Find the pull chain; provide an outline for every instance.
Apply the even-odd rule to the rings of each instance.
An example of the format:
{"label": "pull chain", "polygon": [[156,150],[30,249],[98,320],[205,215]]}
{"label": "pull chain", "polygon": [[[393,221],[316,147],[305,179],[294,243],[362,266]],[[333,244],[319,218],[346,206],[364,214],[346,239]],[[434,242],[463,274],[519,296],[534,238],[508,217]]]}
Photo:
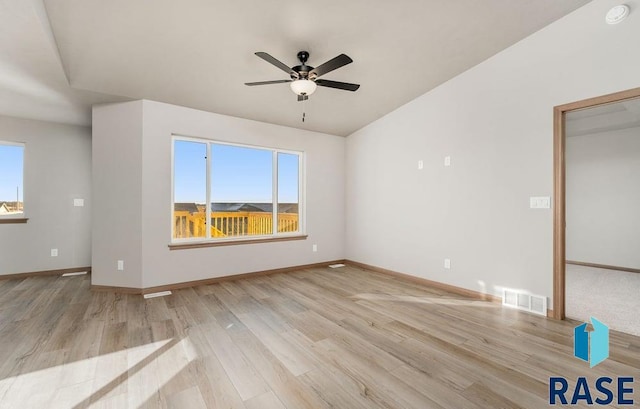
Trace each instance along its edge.
{"label": "pull chain", "polygon": [[307,100],[304,95],[303,98],[302,105],[303,111],[302,116],[302,120],[303,124],[305,122],[306,110],[306,102]]}

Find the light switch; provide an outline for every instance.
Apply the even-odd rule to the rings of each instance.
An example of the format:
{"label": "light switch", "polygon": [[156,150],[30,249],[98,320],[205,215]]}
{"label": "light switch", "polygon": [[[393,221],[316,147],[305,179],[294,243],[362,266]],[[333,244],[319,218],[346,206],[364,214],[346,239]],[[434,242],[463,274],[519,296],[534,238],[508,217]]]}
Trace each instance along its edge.
{"label": "light switch", "polygon": [[422,170],[424,168],[424,164],[423,160],[419,160],[417,165],[418,169],[418,170]]}
{"label": "light switch", "polygon": [[448,259],[444,259],[444,268],[446,269],[450,269],[451,267],[451,260],[447,258]]}
{"label": "light switch", "polygon": [[551,206],[551,202],[550,197],[530,197],[530,208],[533,209],[550,209]]}
{"label": "light switch", "polygon": [[451,158],[450,156],[446,156],[444,159],[444,166],[448,167],[451,166]]}
{"label": "light switch", "polygon": [[78,199],[74,199],[74,206],[77,207],[83,207],[84,205],[84,199],[80,199],[76,198]]}

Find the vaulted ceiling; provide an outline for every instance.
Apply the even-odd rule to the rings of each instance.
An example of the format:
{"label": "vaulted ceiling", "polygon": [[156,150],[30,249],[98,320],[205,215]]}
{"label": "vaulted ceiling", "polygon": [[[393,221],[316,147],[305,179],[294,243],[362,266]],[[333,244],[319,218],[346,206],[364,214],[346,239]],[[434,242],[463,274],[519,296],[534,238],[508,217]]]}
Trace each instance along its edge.
{"label": "vaulted ceiling", "polygon": [[[232,1],[206,0],[23,0],[0,2],[0,18],[3,34],[0,40],[0,113],[14,116],[86,124],[90,123],[90,105],[94,103],[143,98],[229,115],[345,136],[459,74],[588,2],[584,0],[460,0],[452,1],[430,0],[367,0],[308,2],[241,0]],[[290,66],[297,65],[296,53],[302,49],[310,52],[309,65],[317,66],[343,52],[355,62],[322,77],[331,80],[360,83],[362,87],[355,93],[320,87],[306,103],[299,103],[287,84],[247,87],[245,82],[288,78],[285,73],[255,56],[255,51],[266,51]],[[303,108],[306,112],[306,122],[301,122]]]}

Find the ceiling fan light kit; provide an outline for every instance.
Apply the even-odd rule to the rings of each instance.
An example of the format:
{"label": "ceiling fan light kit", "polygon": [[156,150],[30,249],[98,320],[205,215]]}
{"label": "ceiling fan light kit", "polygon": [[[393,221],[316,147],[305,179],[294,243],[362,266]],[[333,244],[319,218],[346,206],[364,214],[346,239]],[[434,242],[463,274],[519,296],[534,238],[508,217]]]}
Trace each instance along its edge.
{"label": "ceiling fan light kit", "polygon": [[317,84],[314,81],[306,79],[297,79],[290,82],[290,86],[292,91],[296,94],[302,96],[309,96],[313,94],[317,88]]}
{"label": "ceiling fan light kit", "polygon": [[318,86],[351,91],[355,91],[361,86],[357,84],[319,79],[319,77],[353,62],[351,58],[344,54],[341,54],[317,67],[310,66],[306,64],[309,57],[309,52],[305,51],[300,51],[297,55],[300,65],[289,67],[266,52],[257,52],[254,54],[285,72],[289,75],[290,79],[245,83],[245,85],[250,86],[286,83],[290,83],[290,88],[298,97],[298,101],[303,101],[307,100],[309,96],[315,92]]}

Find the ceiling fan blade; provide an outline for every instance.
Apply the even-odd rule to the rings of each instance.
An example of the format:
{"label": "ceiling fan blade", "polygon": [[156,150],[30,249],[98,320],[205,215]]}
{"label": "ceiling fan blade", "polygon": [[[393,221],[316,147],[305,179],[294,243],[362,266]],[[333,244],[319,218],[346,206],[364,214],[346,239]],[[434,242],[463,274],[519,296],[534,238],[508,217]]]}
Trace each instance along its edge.
{"label": "ceiling fan blade", "polygon": [[315,81],[318,86],[322,86],[327,87],[339,89],[343,90],[354,91],[358,90],[360,86],[359,84],[348,83],[328,80],[319,79]]}
{"label": "ceiling fan blade", "polygon": [[288,74],[292,72],[291,68],[286,65],[269,54],[265,52],[256,52],[255,55],[259,57],[280,69]]}
{"label": "ceiling fan blade", "polygon": [[272,84],[287,83],[293,81],[291,80],[274,80],[272,81],[267,81],[255,82],[245,83],[245,85],[250,86],[265,85]]}
{"label": "ceiling fan blade", "polygon": [[304,101],[309,99],[308,95],[298,95],[297,97],[297,101],[299,102]]}
{"label": "ceiling fan blade", "polygon": [[316,74],[317,78],[327,73],[353,62],[351,58],[344,54],[340,54],[340,55],[328,61],[312,70],[309,74]]}

